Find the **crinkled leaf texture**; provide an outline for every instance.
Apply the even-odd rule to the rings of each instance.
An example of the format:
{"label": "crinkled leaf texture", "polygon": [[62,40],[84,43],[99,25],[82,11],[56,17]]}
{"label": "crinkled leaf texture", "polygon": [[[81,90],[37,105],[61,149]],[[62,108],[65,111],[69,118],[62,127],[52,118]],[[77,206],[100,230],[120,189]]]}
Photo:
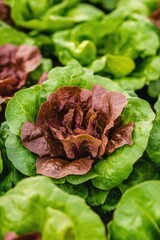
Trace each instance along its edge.
{"label": "crinkled leaf texture", "polygon": [[153,127],[151,131],[149,139],[147,148],[146,150],[149,157],[149,158],[159,166],[160,166],[160,95],[158,99],[158,100],[154,106],[156,111],[156,117],[153,123]]}
{"label": "crinkled leaf texture", "polygon": [[[134,164],[142,155],[146,147],[151,128],[152,128],[152,122],[154,118],[154,114],[147,102],[141,99],[131,97],[117,85],[112,81],[106,78],[101,77],[97,75],[93,75],[92,71],[81,67],[77,61],[72,61],[65,67],[58,67],[50,71],[48,76],[48,80],[41,85],[32,88],[19,91],[10,101],[7,106],[6,113],[6,118],[13,135],[7,141],[16,134],[15,141],[12,141],[12,146],[14,146],[19,138],[22,125],[28,121],[35,123],[37,113],[42,102],[46,101],[47,96],[61,86],[79,86],[83,88],[90,89],[96,84],[100,84],[109,91],[115,91],[120,92],[126,96],[129,101],[122,114],[122,121],[125,125],[130,122],[134,122],[134,129],[132,137],[133,141],[133,145],[131,146],[126,145],[118,149],[111,155],[95,164],[91,171],[82,176],[77,176],[71,175],[66,177],[65,179],[72,184],[80,184],[91,179],[92,182],[95,187],[102,190],[109,190],[115,187],[128,177],[132,170]],[[6,143],[7,153],[14,166],[25,174],[28,175],[32,175],[32,173],[25,169],[26,161],[32,161],[26,158],[25,161],[20,158],[21,166],[21,170],[15,160],[14,152],[10,151]],[[18,149],[19,155],[24,156],[24,148],[21,143],[21,148]],[[33,154],[32,162],[35,158],[35,155]]]}
{"label": "crinkled leaf texture", "polygon": [[142,158],[144,159],[139,159],[133,166],[133,170],[127,179],[117,186],[109,191],[105,190],[101,190],[96,188],[92,186],[90,186],[89,191],[88,198],[87,196],[87,201],[90,205],[97,206],[100,211],[105,213],[109,211],[109,212],[115,209],[123,193],[128,189],[140,183],[148,180],[159,179],[159,170],[156,165],[156,164],[149,160],[150,159]]}
{"label": "crinkled leaf texture", "polygon": [[148,240],[155,240],[160,238],[160,210],[159,212],[160,200],[159,196],[160,190],[160,181],[147,181],[129,189],[122,197],[115,211],[113,220],[109,226],[109,239],[116,240],[128,240],[132,239],[141,240],[143,239]]}
{"label": "crinkled leaf texture", "polygon": [[96,240],[98,239],[105,240],[105,228],[99,217],[89,208],[81,198],[67,194],[58,188],[49,178],[42,176],[38,176],[34,177],[28,178],[18,183],[14,189],[8,191],[4,196],[0,198],[0,213],[1,211],[0,220],[1,223],[0,228],[0,240],[8,232],[14,232],[19,235],[25,234],[33,232],[38,232],[42,234],[42,239],[47,240],[51,239],[56,240],[62,239],[65,240],[82,240],[86,239],[91,240]]}

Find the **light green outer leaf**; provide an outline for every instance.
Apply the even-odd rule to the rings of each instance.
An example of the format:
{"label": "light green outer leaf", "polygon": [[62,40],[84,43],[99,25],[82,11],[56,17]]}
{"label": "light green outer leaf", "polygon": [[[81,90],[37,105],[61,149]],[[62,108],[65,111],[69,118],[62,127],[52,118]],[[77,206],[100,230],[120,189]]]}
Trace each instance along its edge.
{"label": "light green outer leaf", "polygon": [[113,220],[109,226],[109,239],[112,240],[134,240],[132,239],[141,240],[156,240],[160,239],[160,213],[159,209],[160,203],[160,181],[147,181],[137,185],[131,188],[125,192],[120,201],[115,211]]}
{"label": "light green outer leaf", "polygon": [[30,121],[34,123],[36,119],[37,112],[39,108],[40,104],[40,92],[41,86],[37,85],[35,87],[22,90],[18,91],[15,95],[9,102],[7,105],[6,114],[5,112],[7,121],[9,124],[10,129],[14,134],[19,136],[20,134],[20,130],[24,122]]}
{"label": "light green outer leaf", "polygon": [[[54,218],[54,215],[48,214],[48,210],[51,209],[59,211],[59,216],[62,212],[69,219],[73,226],[73,229],[75,233],[75,240],[96,240],[98,239],[105,240],[105,229],[100,219],[85,203],[82,199],[76,196],[70,195],[60,190],[57,186],[53,184],[52,180],[46,177],[42,176],[35,177],[27,178],[18,183],[14,189],[8,191],[4,196],[0,198],[0,223],[0,240],[6,232],[10,231],[14,231],[19,234],[38,231],[43,233],[43,227],[45,223],[49,220],[49,215]],[[45,229],[45,235],[44,240],[49,240],[48,235],[52,230],[52,228],[48,229]],[[53,227],[54,231],[56,226],[53,220]],[[53,236],[52,240],[60,240],[58,239]],[[58,226],[60,230],[60,226]]]}
{"label": "light green outer leaf", "polygon": [[10,132],[9,136],[6,141],[5,143],[7,155],[10,160],[16,168],[18,170],[25,175],[33,176],[36,175],[36,165],[35,167],[36,159],[36,155],[35,155],[29,151],[22,145],[21,140],[19,136],[17,136],[11,132]]}
{"label": "light green outer leaf", "polygon": [[43,239],[52,239],[54,238],[56,240],[63,239],[65,240],[67,236],[67,240],[75,240],[75,235],[74,226],[72,222],[69,217],[67,217],[64,213],[57,210],[51,208],[47,208],[46,211],[46,216],[47,220],[44,225],[43,227],[42,236],[43,234]]}

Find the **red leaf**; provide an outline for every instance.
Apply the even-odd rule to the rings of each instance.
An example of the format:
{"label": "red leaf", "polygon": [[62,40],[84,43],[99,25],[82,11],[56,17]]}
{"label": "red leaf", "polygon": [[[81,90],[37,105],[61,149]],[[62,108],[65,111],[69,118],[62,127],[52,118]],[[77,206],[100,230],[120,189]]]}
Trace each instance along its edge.
{"label": "red leaf", "polygon": [[58,158],[53,158],[48,157],[44,158],[38,158],[36,164],[37,173],[40,174],[50,177],[58,179],[59,178],[65,177],[65,176],[73,174],[74,175],[82,175],[87,173],[91,168],[94,160],[92,160],[88,158],[80,158],[80,159],[69,162],[65,160]]}

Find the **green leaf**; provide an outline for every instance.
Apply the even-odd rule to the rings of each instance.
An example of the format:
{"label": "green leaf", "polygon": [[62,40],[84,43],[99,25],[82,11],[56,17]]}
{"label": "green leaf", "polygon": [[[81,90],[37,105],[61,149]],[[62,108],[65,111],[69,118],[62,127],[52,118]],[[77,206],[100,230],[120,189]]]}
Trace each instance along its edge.
{"label": "green leaf", "polygon": [[117,30],[112,36],[112,40],[114,44],[113,54],[118,55],[124,55],[132,58],[133,59],[137,59],[135,58],[140,57],[144,58],[148,56],[155,56],[159,47],[159,37],[154,26],[149,19],[142,15],[134,14],[136,15],[131,15],[129,19],[123,22],[119,28]]}
{"label": "green leaf", "polygon": [[87,65],[91,63],[96,57],[96,52],[97,52],[95,44],[91,41],[89,40],[85,40],[79,43],[71,40],[70,38],[71,30],[64,30],[66,31],[61,31],[54,34],[53,35],[52,40],[55,46],[55,53],[58,57],[60,61],[64,64],[65,64],[70,60],[73,58],[77,59],[82,65]]}
{"label": "green leaf", "polygon": [[129,76],[127,77],[120,78],[118,79],[114,79],[113,81],[118,84],[121,88],[127,91],[132,90],[137,90],[141,89],[145,86],[146,82],[146,77],[139,77]]}
{"label": "green leaf", "polygon": [[146,78],[146,82],[149,83],[150,81],[154,81],[159,79],[160,77],[160,71],[159,67],[160,63],[160,56],[155,56],[147,58],[145,60],[141,61],[141,62],[138,66],[134,74],[133,75],[133,76],[138,77],[144,77]]}
{"label": "green leaf", "polygon": [[88,194],[88,189],[87,185],[83,184],[74,185],[67,182],[63,184],[60,184],[58,185],[59,187],[60,188],[66,192],[70,194],[79,196],[85,199],[87,198]]}
{"label": "green leaf", "polygon": [[157,178],[157,175],[159,170],[156,165],[156,164],[151,161],[147,159],[142,159],[144,158],[140,159],[134,164],[133,169],[133,170],[127,179],[125,180],[118,186],[121,191],[122,192],[123,192],[132,187],[144,181],[151,180]]}
{"label": "green leaf", "polygon": [[158,81],[154,81],[150,82],[149,86],[148,87],[148,95],[152,97],[153,98],[158,98],[158,96],[160,93],[160,80],[156,80]]}
{"label": "green leaf", "polygon": [[149,139],[147,148],[146,150],[148,155],[151,160],[155,162],[159,167],[160,165],[160,143],[159,145],[160,139],[160,130],[159,125],[160,127],[160,97],[159,97],[157,102],[156,103],[154,107],[155,107],[156,113],[156,117],[153,123],[153,127],[151,131]]}
{"label": "green leaf", "polygon": [[104,204],[105,201],[109,192],[110,191],[103,190],[96,188],[91,184],[90,183],[88,190],[88,196],[86,200],[89,204],[89,205],[94,206],[98,206]]}
{"label": "green leaf", "polygon": [[123,77],[129,74],[133,71],[135,67],[135,63],[134,62],[131,58],[124,56],[117,56],[109,54],[106,55],[101,57],[102,58],[97,59],[93,62],[92,63],[90,67],[95,72],[103,72],[112,74],[114,77],[119,78]]}
{"label": "green leaf", "polygon": [[115,211],[113,220],[109,226],[109,239],[116,240],[128,240],[130,239],[143,240],[141,239],[150,240],[160,239],[160,214],[159,210],[160,200],[159,196],[160,188],[160,181],[147,181],[140,184],[126,191],[122,197]]}
{"label": "green leaf", "polygon": [[78,178],[73,175],[70,175],[66,177],[66,180],[70,183],[74,185],[78,185],[89,180],[94,178],[97,177],[97,174],[93,171],[92,170],[87,173],[88,174],[83,175],[79,175],[79,176]]}
{"label": "green leaf", "polygon": [[114,210],[116,208],[117,204],[119,201],[122,195],[122,193],[118,187],[117,187],[115,188],[114,188],[110,191],[109,192],[106,198],[104,203],[100,206],[101,211],[105,212],[109,212]]}
{"label": "green leaf", "polygon": [[8,43],[16,45],[26,44],[31,46],[34,45],[35,41],[26,34],[23,32],[17,30],[13,28],[5,23],[4,24],[1,20],[0,22],[0,45],[8,44]]}
{"label": "green leaf", "polygon": [[0,191],[3,192],[4,195],[6,191],[7,192],[10,189],[14,187],[17,183],[18,182],[23,178],[26,177],[16,169],[14,168],[6,175],[5,173],[5,177],[1,180],[0,185]]}
{"label": "green leaf", "polygon": [[74,229],[74,225],[68,216],[62,212],[58,210],[51,208],[48,207],[46,210],[46,215],[45,213],[46,221],[43,227],[43,229],[42,236],[43,234],[43,239],[53,239],[53,235],[55,240],[56,239],[76,240],[76,234]]}
{"label": "green leaf", "polygon": [[7,152],[7,155],[9,159],[13,164],[17,170],[18,170],[25,175],[27,175],[32,176],[36,174],[36,169],[35,165],[36,157],[33,153],[30,152],[22,145],[20,137],[12,133],[10,133],[9,136],[6,141],[5,144]]}
{"label": "green leaf", "polygon": [[[147,15],[146,13],[148,12],[148,15],[150,15],[152,11],[157,9],[157,7],[159,0],[151,0],[153,1],[147,0],[119,0],[117,6],[118,7],[122,6],[126,6],[126,4],[128,8],[131,9],[136,9],[136,7],[138,11],[141,5],[142,10],[144,8],[145,10],[145,7],[147,12],[144,11],[144,14]],[[141,13],[143,13],[142,11]]]}
{"label": "green leaf", "polygon": [[[0,220],[1,223],[0,228],[0,238],[2,239],[5,233],[12,231],[16,232],[18,234],[23,234],[31,232],[40,232],[44,240],[52,239],[59,240],[57,239],[70,240],[82,240],[86,239],[91,240],[96,240],[98,239],[105,240],[105,228],[98,215],[96,215],[82,199],[76,196],[70,195],[64,192],[54,185],[51,179],[43,176],[33,177],[27,178],[19,182],[14,189],[8,191],[4,196],[0,197],[0,213],[1,211]],[[88,230],[92,228],[92,232]]]}
{"label": "green leaf", "polygon": [[30,121],[34,123],[36,119],[37,112],[39,108],[40,104],[40,97],[39,97],[41,86],[38,86],[37,84],[37,86],[23,90],[18,91],[12,99],[8,102],[6,110],[6,118],[11,131],[16,135],[20,136],[20,131],[21,127],[24,122]]}

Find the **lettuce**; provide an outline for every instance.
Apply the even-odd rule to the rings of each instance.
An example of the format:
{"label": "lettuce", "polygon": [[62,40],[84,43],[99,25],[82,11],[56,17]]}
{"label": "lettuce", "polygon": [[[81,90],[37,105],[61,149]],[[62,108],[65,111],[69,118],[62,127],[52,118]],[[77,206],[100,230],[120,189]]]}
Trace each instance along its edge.
{"label": "lettuce", "polygon": [[[86,239],[91,240],[96,240],[98,239],[105,240],[105,229],[100,219],[86,204],[81,198],[67,194],[58,188],[49,178],[40,176],[25,179],[18,183],[14,189],[8,191],[4,196],[0,197],[0,213],[1,211],[0,220],[1,223],[0,228],[0,240],[9,232],[14,232],[18,235],[33,233],[40,233],[43,240],[53,239],[57,240],[61,239],[65,240],[74,239],[82,240]],[[92,227],[92,231],[88,230]]]}
{"label": "lettuce", "polygon": [[[6,111],[6,118],[10,128],[11,132],[6,141],[6,146],[8,158],[19,171],[24,174],[30,176],[35,175],[35,160],[36,156],[25,148],[20,141],[20,134],[22,126],[25,122],[32,122],[33,124],[36,122],[37,114],[42,103],[46,101],[47,96],[62,86],[79,86],[90,90],[95,84],[99,84],[109,91],[115,91],[120,92],[127,97],[128,103],[125,107],[121,115],[123,124],[126,124],[130,122],[134,122],[134,129],[132,137],[133,142],[133,146],[125,145],[118,149],[112,154],[108,156],[103,160],[99,161],[93,165],[92,169],[88,173],[79,176],[71,175],[65,177],[64,179],[66,183],[68,182],[72,185],[76,185],[89,183],[85,186],[89,189],[89,184],[93,185],[93,189],[96,188],[100,195],[102,194],[104,200],[104,193],[107,197],[107,192],[119,185],[123,180],[127,178],[132,171],[133,165],[142,155],[146,147],[151,128],[154,115],[148,103],[145,101],[136,97],[131,97],[112,81],[102,77],[94,75],[92,71],[81,67],[79,63],[72,61],[65,67],[58,67],[50,71],[48,76],[48,80],[41,85],[30,88],[17,92],[10,102],[8,103]],[[61,178],[59,183],[61,184]],[[90,193],[88,189],[88,195]]]}
{"label": "lettuce", "polygon": [[[78,60],[82,65],[92,69],[94,72],[104,76],[108,76],[123,88],[126,90],[137,90],[143,88],[146,84],[149,85],[151,81],[156,80],[159,76],[159,72],[158,65],[159,57],[157,54],[160,44],[158,31],[155,25],[147,15],[149,15],[152,8],[147,2],[135,2],[122,4],[110,13],[106,15],[99,21],[91,21],[80,24],[71,29],[54,33],[52,38],[55,49],[55,55],[57,55],[59,60],[62,64],[65,64],[73,58]],[[154,3],[154,8],[156,8],[156,3]],[[141,10],[139,5],[143,6]],[[96,35],[94,33],[96,28]]]}
{"label": "lettuce", "polygon": [[[53,39],[56,49],[56,53],[58,56],[64,52],[64,56],[66,51],[74,58],[76,58],[76,47],[74,50],[74,45],[78,47],[81,46],[81,55],[83,55],[84,47],[82,43],[88,41],[93,44],[94,44],[97,50],[97,53],[104,54],[108,53],[121,56],[127,56],[133,59],[140,57],[145,58],[143,57],[151,56],[155,55],[159,47],[159,37],[156,28],[152,22],[146,16],[138,14],[131,10],[126,7],[120,7],[103,17],[102,21],[93,21],[82,23],[70,30],[62,31],[54,34]],[[96,36],[94,32],[96,28]]]}
{"label": "lettuce", "polygon": [[6,44],[2,46],[0,46],[0,53],[1,51],[0,60],[0,64],[1,68],[0,77],[1,80],[0,85],[0,95],[1,97],[12,96],[14,92],[18,90],[24,86],[27,80],[28,74],[36,69],[40,64],[42,56],[37,46],[32,46],[22,45],[18,47],[14,45],[10,44]]}
{"label": "lettuce", "polygon": [[74,86],[75,87],[62,87],[48,96],[47,101],[42,104],[37,116],[35,125],[29,121],[23,124],[20,135],[22,144],[30,151],[38,155],[36,166],[37,173],[54,178],[61,178],[70,175],[83,175],[87,173],[91,170],[93,163],[105,158],[106,156],[114,153],[116,149],[128,144],[129,145],[133,145],[132,136],[134,126],[133,121],[123,125],[120,116],[124,108],[127,104],[127,99],[122,94],[115,92],[109,92],[104,88],[99,85],[94,85],[91,91]]}
{"label": "lettuce", "polygon": [[109,235],[108,239],[117,240],[127,240],[131,239],[142,240],[140,239],[152,240],[159,239],[160,235],[160,227],[159,229],[160,221],[160,214],[158,210],[159,209],[160,201],[159,195],[160,189],[160,181],[147,181],[132,188],[125,192],[118,204],[117,208],[114,213],[113,221],[109,225]]}
{"label": "lettuce", "polygon": [[11,5],[11,14],[12,18],[17,25],[30,29],[41,31],[51,31],[51,32],[68,28],[73,27],[77,23],[82,22],[88,20],[99,19],[103,16],[103,12],[91,5],[83,3],[79,3],[79,0],[66,0],[56,1],[52,0],[50,1],[44,0],[42,1],[38,0],[34,1],[30,0],[14,0]]}
{"label": "lettuce", "polygon": [[11,188],[19,181],[26,176],[24,176],[24,175],[17,170],[9,160],[7,157],[6,153],[5,142],[8,136],[10,131],[7,123],[5,122],[4,121],[1,125],[0,130],[0,195],[2,195]]}

